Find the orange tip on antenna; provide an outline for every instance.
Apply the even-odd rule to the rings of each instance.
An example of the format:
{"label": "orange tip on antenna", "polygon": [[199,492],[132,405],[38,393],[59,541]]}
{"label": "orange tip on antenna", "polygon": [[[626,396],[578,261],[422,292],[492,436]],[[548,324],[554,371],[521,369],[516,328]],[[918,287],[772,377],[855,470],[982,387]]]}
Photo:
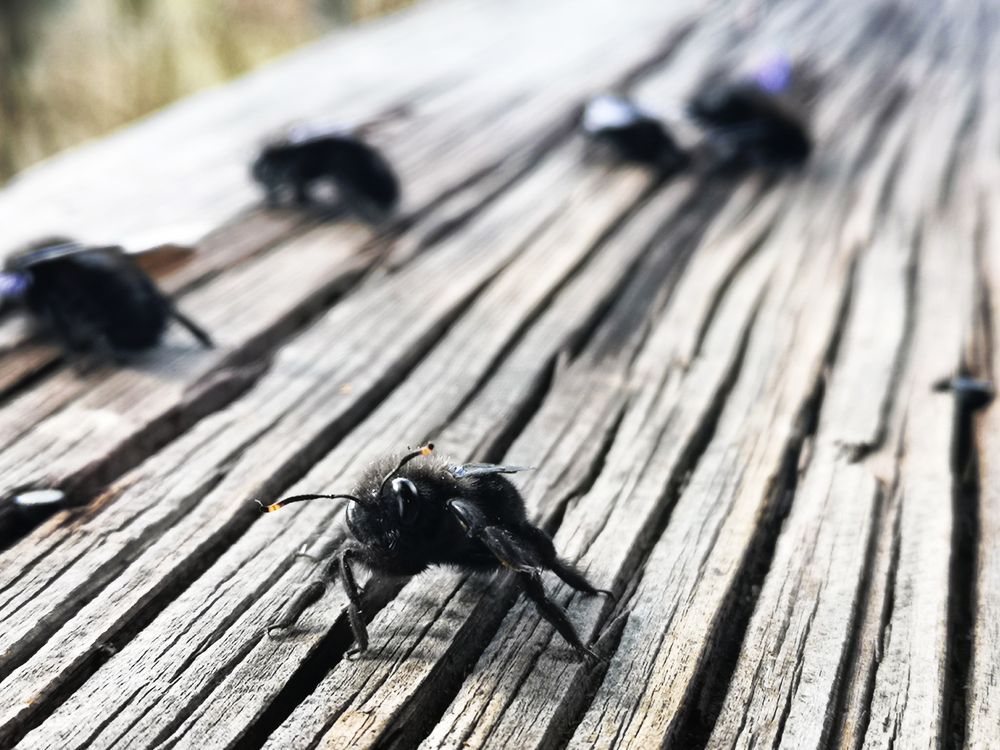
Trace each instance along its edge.
{"label": "orange tip on antenna", "polygon": [[429,443],[421,449],[421,456],[430,456],[434,449],[433,443]]}
{"label": "orange tip on antenna", "polygon": [[275,512],[276,511],[283,507],[280,502],[266,505],[259,500],[254,499],[254,502],[256,502],[262,512],[267,513]]}

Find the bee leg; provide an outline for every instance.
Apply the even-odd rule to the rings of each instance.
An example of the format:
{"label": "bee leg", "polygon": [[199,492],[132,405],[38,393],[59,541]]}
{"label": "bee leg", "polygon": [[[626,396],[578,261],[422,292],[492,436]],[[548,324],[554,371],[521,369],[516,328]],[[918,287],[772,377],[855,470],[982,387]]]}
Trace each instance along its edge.
{"label": "bee leg", "polygon": [[211,349],[215,346],[213,340],[207,332],[193,321],[178,310],[174,304],[170,303],[170,315],[193,335],[205,349]]}
{"label": "bee leg", "polygon": [[367,650],[369,644],[366,626],[362,618],[361,603],[361,595],[349,560],[357,554],[359,548],[349,543],[344,545],[338,553],[335,559],[338,566],[342,583],[349,600],[347,611],[349,623],[357,645],[347,652],[349,656],[358,654]]}
{"label": "bee leg", "polygon": [[518,534],[535,549],[542,563],[541,567],[549,569],[570,586],[576,590],[591,595],[603,595],[617,601],[615,594],[611,590],[595,588],[587,579],[573,564],[560,558],[557,554],[551,538],[545,531],[527,523],[523,523],[517,530]]}
{"label": "bee leg", "polygon": [[599,589],[593,586],[579,570],[570,563],[554,555],[549,565],[550,569],[561,579],[576,590],[591,595],[603,595],[617,602],[617,596],[610,589]]}
{"label": "bee leg", "polygon": [[[551,623],[570,645],[588,662],[600,661],[601,657],[583,643],[562,607],[546,595],[539,572],[544,568],[551,567],[551,560],[557,560],[551,540],[544,532],[526,524],[514,529],[488,524],[488,520],[476,505],[459,497],[447,502],[447,506],[456,516],[469,535],[474,536],[495,556],[500,564],[516,571],[526,594],[535,604],[544,618]],[[578,572],[576,577],[596,592]]]}
{"label": "bee leg", "polygon": [[266,205],[270,208],[276,208],[282,205],[282,184],[276,181],[272,181],[267,184],[265,189],[266,193]]}
{"label": "bee leg", "polygon": [[598,662],[602,660],[601,656],[584,644],[563,608],[546,594],[539,574],[536,570],[529,572],[522,572],[518,574],[526,595],[534,602],[540,613],[563,637],[577,652],[582,658],[590,663]]}
{"label": "bee leg", "polygon": [[308,205],[311,201],[310,195],[306,181],[299,179],[293,183],[293,195],[295,203],[301,206]]}
{"label": "bee leg", "polygon": [[480,510],[472,503],[461,498],[456,498],[448,501],[446,505],[466,531],[467,535],[471,538],[480,536],[485,525],[485,520]]}

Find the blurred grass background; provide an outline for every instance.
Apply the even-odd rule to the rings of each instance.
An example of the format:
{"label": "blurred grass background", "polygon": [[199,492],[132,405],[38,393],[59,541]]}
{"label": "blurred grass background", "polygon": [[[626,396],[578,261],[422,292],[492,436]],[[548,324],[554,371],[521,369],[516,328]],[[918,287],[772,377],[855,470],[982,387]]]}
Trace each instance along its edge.
{"label": "blurred grass background", "polygon": [[230,79],[274,57],[321,35],[332,27],[372,18],[411,4],[415,0],[0,0],[0,182],[48,155],[108,131],[201,88]]}

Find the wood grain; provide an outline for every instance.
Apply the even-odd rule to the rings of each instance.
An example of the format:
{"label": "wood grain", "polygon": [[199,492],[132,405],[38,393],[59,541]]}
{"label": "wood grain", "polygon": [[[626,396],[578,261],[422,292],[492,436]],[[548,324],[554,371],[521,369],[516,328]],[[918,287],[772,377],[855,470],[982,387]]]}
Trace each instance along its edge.
{"label": "wood grain", "polygon": [[[497,0],[436,0],[321,41],[232,84],[185,101],[106,138],[40,164],[0,191],[4,249],[53,231],[135,245],[155,233],[198,246],[192,261],[164,272],[160,282],[222,345],[204,352],[173,330],[164,347],[122,367],[70,363],[20,320],[0,321],[0,584],[0,748],[648,748],[990,748],[998,745],[998,406],[974,412],[933,384],[960,373],[990,380],[996,375],[1000,96],[994,84],[1000,14],[990,3],[784,1],[764,4]],[[605,662],[582,664],[509,578],[438,568],[406,581],[362,575],[371,650],[353,659],[343,588],[331,584],[290,630],[268,637],[266,627],[314,577],[346,535],[342,501],[312,503],[262,517],[253,502],[299,492],[346,491],[373,458],[432,438],[446,456],[536,466],[515,478],[533,518],[552,534],[558,551],[617,598],[578,596],[550,575],[544,584]],[[245,166],[264,136],[295,120],[371,123],[370,138],[396,165],[406,190],[400,215],[377,228],[325,212],[264,209]],[[721,176],[707,166],[704,133],[684,115],[684,101],[713,74],[746,75],[779,51],[799,62],[787,100],[806,115],[817,146],[804,170]],[[696,161],[674,178],[594,159],[573,124],[588,96],[622,90],[665,120]],[[21,489],[53,486],[68,492],[72,507],[31,517],[10,500]]]}

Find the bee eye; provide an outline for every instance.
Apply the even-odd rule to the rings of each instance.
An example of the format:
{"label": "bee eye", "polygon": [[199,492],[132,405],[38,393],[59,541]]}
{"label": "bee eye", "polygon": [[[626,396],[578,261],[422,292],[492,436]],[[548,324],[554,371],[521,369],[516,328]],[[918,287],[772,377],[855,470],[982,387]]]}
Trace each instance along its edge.
{"label": "bee eye", "polygon": [[359,507],[358,502],[347,502],[347,522],[352,531],[358,527],[358,511]]}
{"label": "bee eye", "polygon": [[411,480],[403,478],[397,478],[392,480],[391,485],[393,491],[396,496],[400,522],[405,525],[413,523],[416,519],[418,514],[419,494],[414,484]]}

